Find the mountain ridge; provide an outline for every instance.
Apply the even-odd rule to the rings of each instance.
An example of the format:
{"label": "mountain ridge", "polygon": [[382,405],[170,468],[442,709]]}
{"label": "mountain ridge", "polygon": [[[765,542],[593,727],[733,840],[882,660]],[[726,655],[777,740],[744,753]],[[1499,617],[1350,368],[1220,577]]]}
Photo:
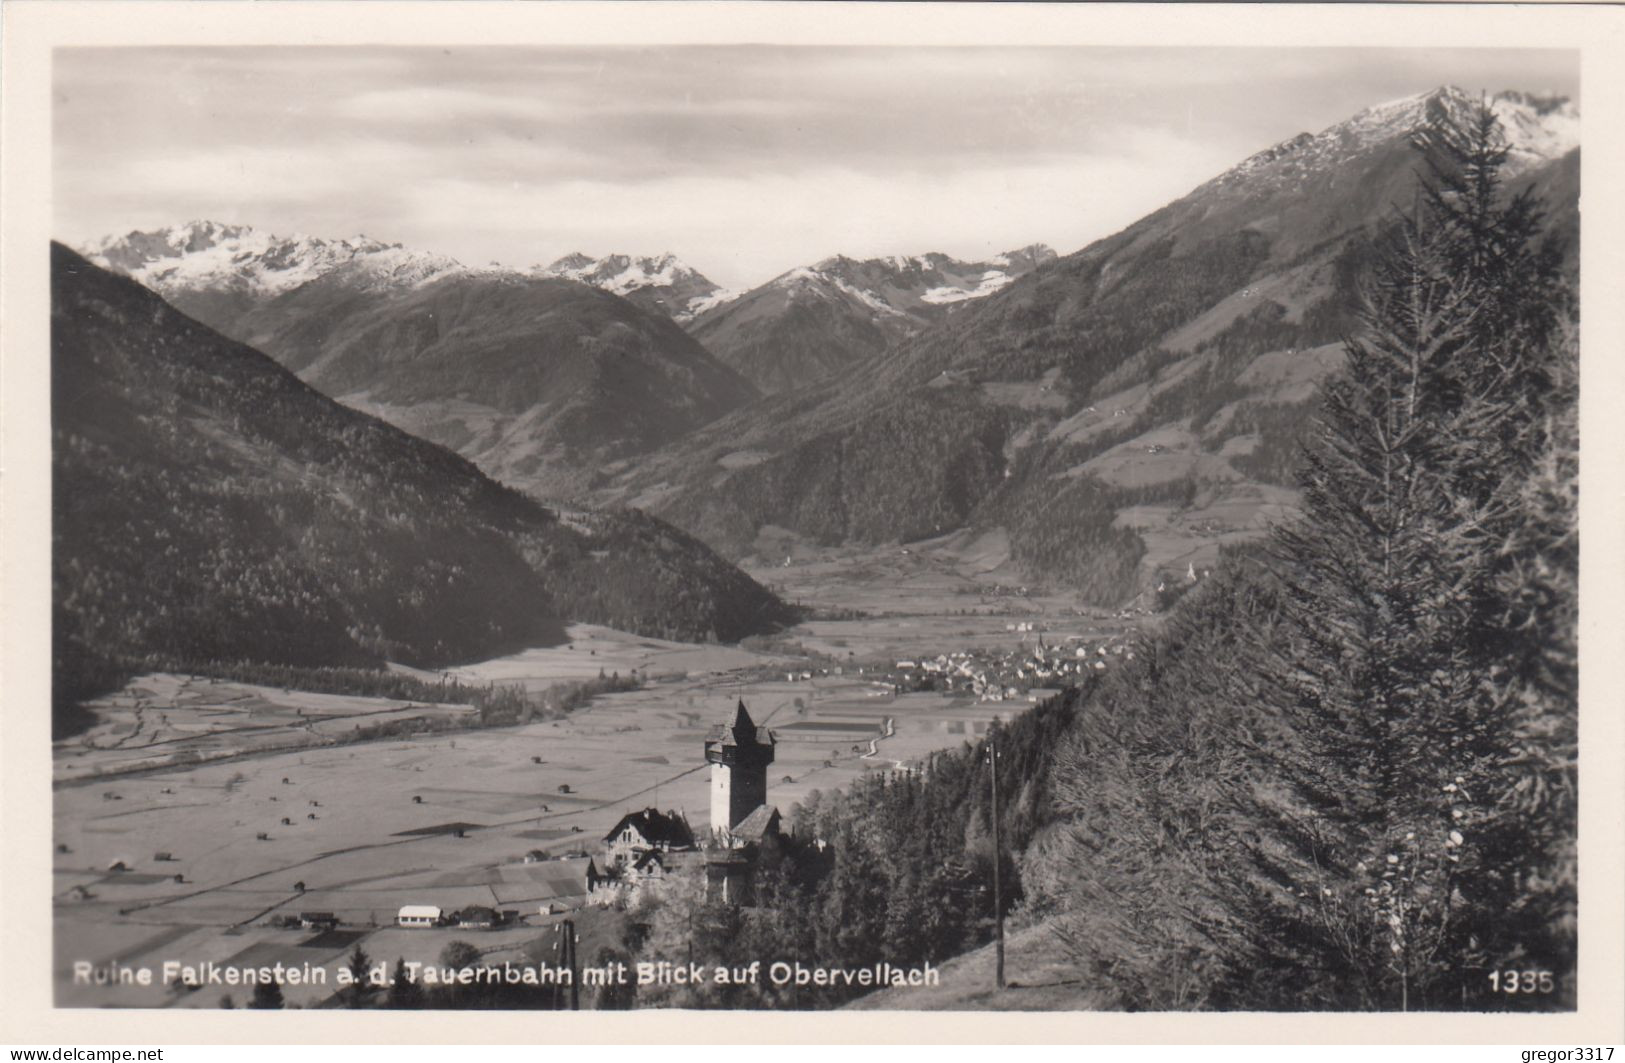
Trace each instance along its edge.
{"label": "mountain ridge", "polygon": [[759,286],[695,315],[687,324],[689,331],[717,356],[766,393],[778,393],[811,384],[876,357],[889,346],[953,312],[957,305],[987,297],[1057,255],[1047,245],[1033,244],[978,262],[963,262],[940,252],[859,260],[843,255],[830,256],[812,265],[791,269]]}
{"label": "mountain ridge", "polygon": [[649,256],[632,256],[618,253],[595,259],[578,251],[563,256],[546,266],[532,266],[529,272],[537,276],[550,276],[579,281],[630,299],[640,305],[666,314],[679,323],[685,323],[707,308],[733,296],[670,252]]}
{"label": "mountain ridge", "polygon": [[361,235],[337,238],[276,234],[256,226],[199,219],[151,230],[106,235],[79,248],[91,262],[124,274],[171,298],[200,290],[233,291],[259,297],[271,298],[337,270],[347,269],[379,286],[415,287],[446,276],[562,278],[575,281],[629,298],[647,309],[656,309],[682,322],[727,292],[669,251],[644,257],[616,253],[598,259],[572,251],[548,264],[519,268],[493,262],[485,266],[468,266],[453,257]]}
{"label": "mountain ridge", "polygon": [[770,628],[789,614],[781,601],[689,536],[645,514],[615,511],[559,513],[485,476],[462,457],[326,397],[258,351],[229,339],[171,307],[152,291],[52,244],[53,573],[58,687],[68,701],[104,669],[93,662],[155,654],[177,660],[242,659],[301,665],[449,664],[561,640],[564,619],[596,622],[662,637],[733,639]]}
{"label": "mountain ridge", "polygon": [[[1296,440],[1312,414],[1320,382],[1341,366],[1340,338],[1354,330],[1354,296],[1374,239],[1415,194],[1419,159],[1411,139],[1431,115],[1472,101],[1448,87],[1367,110],[1306,139],[1296,136],[1255,155],[1120,231],[1032,272],[831,380],[765,398],[728,415],[606,485],[604,494],[662,514],[733,556],[774,556],[763,529],[785,530],[820,546],[965,535],[1035,580],[1073,589],[1099,604],[1118,604],[1212,562],[1220,545],[1253,537],[1293,507]],[[1506,96],[1513,150],[1527,153],[1510,186],[1538,183],[1547,191],[1549,231],[1560,238],[1577,232],[1577,110],[1571,103]]]}
{"label": "mountain ridge", "polygon": [[324,393],[456,450],[505,482],[554,498],[577,496],[592,470],[662,445],[755,397],[753,386],[716,360],[664,313],[576,279],[505,269],[468,269],[450,259],[381,243],[271,237],[247,227],[194,223],[131,239],[102,241],[101,260],[122,262],[131,275],[198,320],[273,357]]}

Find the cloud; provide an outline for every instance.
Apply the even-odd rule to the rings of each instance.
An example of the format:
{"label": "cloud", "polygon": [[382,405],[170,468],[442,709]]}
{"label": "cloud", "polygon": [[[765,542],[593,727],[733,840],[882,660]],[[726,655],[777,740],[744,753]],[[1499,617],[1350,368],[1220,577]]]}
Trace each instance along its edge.
{"label": "cloud", "polygon": [[670,117],[690,115],[724,119],[739,117],[784,119],[817,112],[819,108],[809,99],[697,99],[692,92],[644,99],[566,97],[562,94],[532,93],[521,95],[500,91],[416,86],[361,93],[343,100],[334,107],[334,113],[345,118],[403,126],[514,120],[540,122],[575,121],[610,116],[639,116]]}
{"label": "cloud", "polygon": [[[787,270],[840,252],[861,257],[938,250],[965,256],[985,255],[1041,240],[1072,251],[1091,238],[1120,227],[1195,186],[1212,172],[1217,160],[1198,142],[1180,142],[1148,135],[1136,146],[1152,156],[1082,155],[1012,165],[967,167],[939,174],[881,174],[830,164],[791,175],[683,175],[634,183],[587,179],[537,186],[488,184],[454,178],[417,184],[410,192],[410,213],[426,231],[458,234],[447,252],[479,261],[494,258],[518,266],[548,260],[575,249],[590,252],[673,250],[723,285],[752,285]],[[1147,172],[1147,157],[1155,157],[1161,165]]]}

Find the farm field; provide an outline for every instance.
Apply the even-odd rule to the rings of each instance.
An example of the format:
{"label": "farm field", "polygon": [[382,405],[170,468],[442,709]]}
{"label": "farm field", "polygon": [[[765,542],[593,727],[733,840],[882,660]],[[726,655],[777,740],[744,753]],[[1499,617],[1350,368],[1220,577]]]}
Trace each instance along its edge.
{"label": "farm field", "polygon": [[[900,553],[779,568],[809,591],[870,589],[878,572],[894,580],[892,595],[877,590],[857,608],[890,604],[866,619],[808,622],[776,641],[847,659],[849,666],[739,647],[672,643],[586,625],[571,626],[569,644],[446,670],[461,683],[521,684],[530,689],[634,669],[648,680],[641,690],[604,695],[563,719],[504,728],[426,732],[401,738],[339,742],[358,722],[412,715],[468,713],[467,707],[312,694],[174,675],[148,675],[90,707],[100,719],[91,732],[57,745],[54,822],[55,974],[62,1004],[217,1007],[222,989],[178,993],[160,986],[75,986],[74,962],[160,968],[165,961],[304,964],[336,970],[357,940],[374,960],[432,962],[452,939],[514,958],[548,934],[549,912],[585,903],[585,860],[624,813],[648,807],[679,811],[700,828],[709,817],[709,775],[701,744],[740,699],[779,738],[767,798],[786,813],[814,789],[836,789],[869,772],[908,765],[974,738],[1044,695],[990,704],[966,694],[900,693],[878,669],[899,654],[940,653],[967,646],[1014,647],[1036,635],[1015,630],[1014,616],[1037,620],[1048,640],[1117,638],[1125,621],[1063,612],[1061,602],[989,596],[975,615],[942,614],[983,596],[961,594],[951,567]],[[500,930],[397,930],[394,913],[405,904],[431,904],[448,912],[475,904],[518,912],[521,924]],[[273,919],[312,911],[336,914],[344,940],[268,925]],[[327,985],[283,987],[289,1004],[318,1005],[334,991],[331,972]],[[236,988],[239,1006],[252,990]]]}
{"label": "farm field", "polygon": [[118,692],[87,705],[98,720],[88,731],[53,745],[53,775],[57,781],[211,760],[257,751],[271,751],[327,744],[363,726],[406,720],[448,720],[468,716],[475,711],[468,705],[415,703],[400,700],[303,692],[206,678],[158,673],[139,677]]}
{"label": "farm field", "polygon": [[[809,650],[859,664],[973,648],[1004,650],[1032,643],[1039,632],[1050,645],[1075,639],[1103,640],[1122,636],[1133,624],[1110,611],[1081,606],[1071,597],[1027,588],[1011,560],[1008,536],[999,528],[980,532],[962,532],[915,544],[859,550],[809,547],[790,534],[762,534],[755,556],[741,563],[748,573],[786,598],[828,613],[853,610],[865,615],[851,619],[812,619],[793,628],[785,637]],[[1034,625],[1028,633],[1014,630],[1022,622]]]}

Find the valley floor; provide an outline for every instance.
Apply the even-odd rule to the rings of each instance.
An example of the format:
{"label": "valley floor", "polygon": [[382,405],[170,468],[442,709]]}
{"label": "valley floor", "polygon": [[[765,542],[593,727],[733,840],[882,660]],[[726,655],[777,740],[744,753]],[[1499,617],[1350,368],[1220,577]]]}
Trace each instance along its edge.
{"label": "valley floor", "polygon": [[[920,762],[934,751],[955,747],[1028,707],[1029,697],[993,702],[966,691],[899,693],[892,658],[973,647],[1013,649],[1044,639],[1092,645],[1121,637],[1125,622],[1072,610],[1066,603],[965,586],[950,568],[896,548],[886,556],[816,561],[794,576],[828,608],[849,590],[866,617],[808,622],[761,650],[673,643],[580,624],[570,629],[571,642],[448,671],[459,682],[519,683],[530,689],[634,669],[649,680],[641,690],[604,695],[564,719],[505,728],[438,731],[364,742],[338,742],[359,721],[415,713],[455,716],[467,708],[312,694],[173,675],[147,675],[93,706],[96,727],[55,747],[54,974],[59,1003],[67,1006],[216,1007],[224,990],[75,984],[74,966],[162,968],[164,962],[309,965],[329,971],[325,986],[284,987],[290,1005],[318,1006],[333,995],[333,979],[356,941],[376,960],[434,962],[450,940],[468,940],[495,960],[522,958],[563,912],[584,904],[585,854],[600,855],[602,837],[624,813],[650,806],[681,811],[697,826],[708,821],[710,792],[702,741],[740,699],[780,737],[768,797],[786,813],[814,789],[835,790],[870,772]],[[392,926],[398,908],[428,903],[449,911],[476,905],[519,912],[520,925],[498,930],[404,930]],[[312,911],[333,913],[342,929],[330,933],[273,927],[273,920]],[[1035,969],[1033,984],[1057,979]]]}

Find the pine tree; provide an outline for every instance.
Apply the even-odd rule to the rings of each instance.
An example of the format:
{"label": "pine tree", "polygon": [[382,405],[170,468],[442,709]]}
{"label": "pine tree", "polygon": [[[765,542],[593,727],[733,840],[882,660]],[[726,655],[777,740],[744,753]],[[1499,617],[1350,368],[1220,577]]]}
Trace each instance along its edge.
{"label": "pine tree", "polygon": [[1576,989],[1570,976],[1576,965],[1578,682],[1578,341],[1574,329],[1560,326],[1554,345],[1550,388],[1543,394],[1538,431],[1543,442],[1517,495],[1522,520],[1501,549],[1504,565],[1496,577],[1503,624],[1509,635],[1509,651],[1503,663],[1506,697],[1513,701],[1512,751],[1500,800],[1511,822],[1536,825],[1509,838],[1523,864],[1517,891],[1499,923],[1508,955],[1522,966],[1550,967],[1561,987],[1558,1002],[1572,1007]]}
{"label": "pine tree", "polygon": [[367,981],[370,958],[357,941],[347,961],[347,969],[353,980],[347,1005],[351,1008],[361,1008],[365,1006],[366,999],[370,995]]}
{"label": "pine tree", "polygon": [[[638,986],[632,981],[623,982],[607,981],[596,989],[592,997],[592,1007],[597,1010],[629,1010],[637,1006]],[[620,950],[605,946],[599,950],[593,964],[600,968],[607,968],[617,964],[630,964],[630,957]]]}
{"label": "pine tree", "polygon": [[1532,196],[1498,206],[1501,148],[1490,115],[1481,108],[1469,129],[1444,119],[1427,144],[1444,147],[1457,169],[1434,168],[1424,210],[1400,222],[1365,294],[1361,335],[1348,343],[1348,373],[1330,386],[1304,474],[1304,518],[1275,536],[1275,559],[1287,592],[1288,635],[1261,650],[1276,681],[1273,698],[1293,736],[1274,751],[1274,768],[1290,788],[1273,843],[1258,847],[1257,859],[1276,885],[1261,892],[1261,923],[1308,954],[1323,983],[1304,992],[1307,1003],[1386,1008],[1463,1006],[1471,979],[1507,955],[1501,918],[1525,888],[1533,837],[1541,831],[1508,807],[1517,710],[1507,656],[1521,636],[1507,627],[1505,543],[1524,522],[1519,486],[1541,444],[1531,387],[1548,378],[1550,318],[1517,291],[1538,212]]}
{"label": "pine tree", "polygon": [[1159,632],[1135,645],[1135,661],[1106,675],[1095,704],[1080,713],[1056,752],[1053,772],[1056,805],[1067,818],[1038,836],[1023,859],[1023,886],[1064,911],[1051,925],[1103,1005],[1147,1010],[1277,1007],[1303,984],[1314,960],[1291,934],[1271,932],[1272,911],[1251,904],[1258,877],[1246,858],[1269,800],[1269,776],[1258,751],[1276,748],[1280,727],[1260,703],[1263,689],[1255,646],[1274,646],[1279,591],[1268,570],[1244,554],[1227,551],[1214,575],[1191,593]]}
{"label": "pine tree", "polygon": [[247,1007],[251,1009],[268,1010],[275,1010],[284,1008],[284,999],[280,984],[274,980],[257,982]]}
{"label": "pine tree", "polygon": [[1539,240],[1543,209],[1535,187],[1508,197],[1503,176],[1510,151],[1508,140],[1488,101],[1482,99],[1457,111],[1444,105],[1414,139],[1426,165],[1421,185],[1429,221],[1445,233],[1449,270],[1459,286],[1474,289],[1482,301],[1471,324],[1473,357],[1463,359],[1457,367],[1466,395],[1495,385],[1512,389],[1501,400],[1531,410],[1549,379],[1542,349],[1571,299],[1560,274],[1558,249]]}
{"label": "pine tree", "polygon": [[403,957],[398,957],[394,970],[391,986],[388,997],[388,1005],[391,1009],[406,1010],[414,1010],[424,1006],[424,995],[422,987],[413,979],[409,977]]}
{"label": "pine tree", "polygon": [[[455,971],[477,967],[480,962],[480,953],[477,947],[466,941],[454,940],[443,947],[438,959],[439,966]],[[468,986],[458,982],[443,986],[443,1006],[450,1008],[472,1008],[477,1006],[489,987],[481,981]]]}

